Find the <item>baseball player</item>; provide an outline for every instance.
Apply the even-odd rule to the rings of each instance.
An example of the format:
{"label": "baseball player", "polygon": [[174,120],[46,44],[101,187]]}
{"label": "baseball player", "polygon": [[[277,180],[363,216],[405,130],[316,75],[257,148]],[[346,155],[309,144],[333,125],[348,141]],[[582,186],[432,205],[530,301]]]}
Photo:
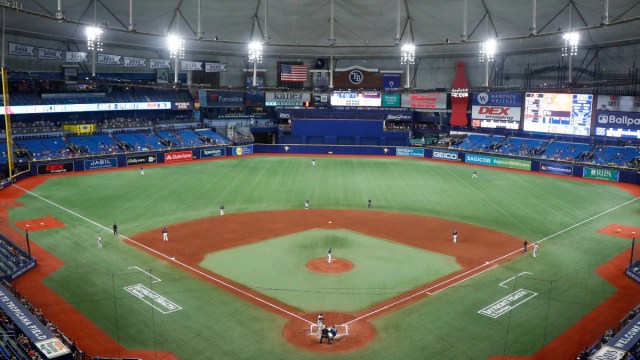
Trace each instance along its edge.
{"label": "baseball player", "polygon": [[537,242],[535,242],[533,246],[533,256],[534,258],[537,257],[537,254],[539,246]]}
{"label": "baseball player", "polygon": [[370,198],[367,203],[367,208],[370,209],[372,208],[372,201]]}
{"label": "baseball player", "polygon": [[454,229],[452,235],[453,243],[457,243],[457,237],[458,233],[456,229]]}
{"label": "baseball player", "polygon": [[304,206],[306,211],[307,210],[309,209],[309,200],[305,200]]}
{"label": "baseball player", "polygon": [[320,334],[323,327],[324,318],[322,313],[319,313],[317,317],[318,334]]}
{"label": "baseball player", "polygon": [[116,236],[118,235],[118,227],[116,223],[114,221],[113,228],[113,235]]}
{"label": "baseball player", "polygon": [[224,205],[221,205],[220,208],[220,216],[224,216],[225,212],[225,208]]}
{"label": "baseball player", "polygon": [[167,241],[169,240],[168,237],[168,231],[165,226],[165,228],[162,229],[162,235],[163,241]]}
{"label": "baseball player", "polygon": [[101,249],[102,249],[103,245],[103,241],[101,236],[100,233],[97,237],[98,248]]}
{"label": "baseball player", "polygon": [[140,175],[144,175],[144,168],[141,167],[140,170]]}
{"label": "baseball player", "polygon": [[312,166],[315,166],[316,164],[316,163],[315,159],[312,159]]}
{"label": "baseball player", "polygon": [[328,250],[328,263],[332,263],[332,251],[331,246]]}
{"label": "baseball player", "polygon": [[473,179],[477,179],[478,177],[477,171],[473,171],[472,178]]}

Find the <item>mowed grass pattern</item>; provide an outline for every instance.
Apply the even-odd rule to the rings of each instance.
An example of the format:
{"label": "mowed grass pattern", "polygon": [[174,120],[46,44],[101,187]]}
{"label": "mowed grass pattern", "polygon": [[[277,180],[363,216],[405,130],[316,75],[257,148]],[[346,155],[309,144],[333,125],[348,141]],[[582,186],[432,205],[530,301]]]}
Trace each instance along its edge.
{"label": "mowed grass pattern", "polygon": [[[302,208],[305,199],[310,199],[312,208],[365,208],[367,199],[373,199],[373,209],[436,216],[488,227],[534,241],[546,238],[538,258],[521,257],[454,287],[373,321],[379,335],[373,344],[356,352],[334,355],[343,359],[423,359],[427,356],[451,359],[476,359],[496,355],[530,355],[610,296],[614,290],[592,271],[629,246],[628,240],[596,234],[597,230],[612,223],[640,226],[638,200],[588,221],[584,221],[631,200],[633,196],[609,184],[575,181],[479,167],[479,180],[470,179],[473,167],[411,159],[385,159],[316,157],[317,166],[311,167],[311,157],[278,157],[258,156],[239,159],[188,163],[173,166],[148,168],[142,177],[135,168],[112,172],[94,172],[72,177],[52,177],[33,192],[87,218],[83,219],[28,194],[18,200],[25,206],[9,210],[11,222],[50,215],[66,223],[67,227],[30,234],[32,239],[64,262],[65,266],[46,280],[48,285],[125,347],[172,351],[183,359],[249,359],[253,358],[312,359],[327,357],[298,350],[283,340],[280,334],[286,319],[238,299],[225,291],[111,237],[109,228],[115,220],[123,234],[128,235],[192,219],[216,215],[220,204],[224,204],[228,214],[276,209]],[[540,294],[505,316],[490,320],[476,312],[510,292],[496,284],[525,270],[534,274],[527,278]],[[121,289],[131,280],[131,266],[139,266],[164,281],[147,285],[184,309],[164,316]],[[105,238],[105,248],[99,251],[95,243],[98,232]],[[46,308],[55,310],[55,304],[44,304]],[[580,226],[558,233],[583,221]]]}
{"label": "mowed grass pattern", "polygon": [[[325,230],[315,229],[209,254],[200,265],[205,268],[239,283],[244,284],[254,290],[308,313],[332,311],[351,313],[357,312],[460,269],[452,257],[380,239],[348,230]],[[304,266],[309,260],[324,256],[330,246],[334,249],[333,253],[336,258],[346,258],[356,266],[349,272],[328,275],[311,271]]]}

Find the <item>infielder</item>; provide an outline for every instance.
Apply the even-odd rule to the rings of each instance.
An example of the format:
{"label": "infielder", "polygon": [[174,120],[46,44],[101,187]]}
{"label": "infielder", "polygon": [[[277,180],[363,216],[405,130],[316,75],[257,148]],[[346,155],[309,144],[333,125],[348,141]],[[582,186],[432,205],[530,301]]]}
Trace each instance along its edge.
{"label": "infielder", "polygon": [[163,241],[167,241],[169,240],[168,237],[168,230],[165,228],[163,228],[162,231],[162,235]]}
{"label": "infielder", "polygon": [[98,247],[100,249],[102,249],[103,245],[103,241],[101,236],[100,233],[97,237]]}
{"label": "infielder", "polygon": [[457,237],[458,233],[456,229],[454,229],[452,235],[453,243],[457,243]]}
{"label": "infielder", "polygon": [[304,206],[306,211],[307,210],[309,209],[309,200],[305,200]]}
{"label": "infielder", "polygon": [[328,250],[328,263],[332,263],[332,251],[331,246]]}
{"label": "infielder", "polygon": [[224,205],[221,205],[220,208],[220,216],[224,216],[225,212],[225,208]]}

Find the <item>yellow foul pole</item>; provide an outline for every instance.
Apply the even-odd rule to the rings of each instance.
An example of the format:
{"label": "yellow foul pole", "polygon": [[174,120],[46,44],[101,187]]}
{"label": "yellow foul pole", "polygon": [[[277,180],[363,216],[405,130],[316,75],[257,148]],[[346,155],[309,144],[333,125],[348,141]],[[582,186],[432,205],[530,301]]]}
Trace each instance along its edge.
{"label": "yellow foul pole", "polygon": [[6,136],[7,150],[8,166],[9,172],[8,176],[10,179],[13,177],[14,167],[13,158],[13,154],[12,150],[13,146],[11,127],[11,123],[9,111],[9,102],[8,85],[7,72],[5,67],[2,67],[1,71],[2,77],[2,92],[4,107],[5,131]]}

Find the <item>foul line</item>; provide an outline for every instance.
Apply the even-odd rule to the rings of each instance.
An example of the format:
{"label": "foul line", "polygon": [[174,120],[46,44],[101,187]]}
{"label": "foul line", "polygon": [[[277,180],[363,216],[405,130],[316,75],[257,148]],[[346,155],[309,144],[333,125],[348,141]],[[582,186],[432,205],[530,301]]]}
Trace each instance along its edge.
{"label": "foul line", "polygon": [[[161,257],[174,262],[189,270],[216,282],[228,288],[236,291],[242,294],[266,305],[282,312],[290,316],[306,322],[312,324],[312,322],[278,306],[245,291],[199,270],[192,267],[158,251],[134,240],[124,235],[120,234],[120,236],[131,242],[160,256]],[[28,194],[40,199],[58,208],[75,216],[99,227],[106,230],[110,230],[109,228],[70,210],[39,195],[32,192],[17,185],[13,185]]]}
{"label": "foul line", "polygon": [[506,288],[508,288],[507,286],[503,285],[503,284],[516,278],[524,274],[533,274],[529,272],[522,272],[500,283],[499,282],[499,286]]}
{"label": "foul line", "polygon": [[[401,299],[393,303],[354,319],[344,324],[347,324],[361,320],[382,311],[420,295],[425,294],[432,295],[428,291],[434,288],[438,287],[455,279],[480,269],[489,264],[493,264],[495,265],[478,273],[470,276],[433,293],[434,294],[470,279],[478,275],[499,266],[495,263],[522,251],[519,249],[508,253],[493,260],[486,262],[482,265],[476,267],[454,277],[446,280],[440,283],[436,284],[429,288]],[[571,226],[557,232],[537,241],[536,243],[545,241],[590,221],[640,199],[640,197],[635,198],[609,209]],[[531,244],[527,246],[534,246]]]}

